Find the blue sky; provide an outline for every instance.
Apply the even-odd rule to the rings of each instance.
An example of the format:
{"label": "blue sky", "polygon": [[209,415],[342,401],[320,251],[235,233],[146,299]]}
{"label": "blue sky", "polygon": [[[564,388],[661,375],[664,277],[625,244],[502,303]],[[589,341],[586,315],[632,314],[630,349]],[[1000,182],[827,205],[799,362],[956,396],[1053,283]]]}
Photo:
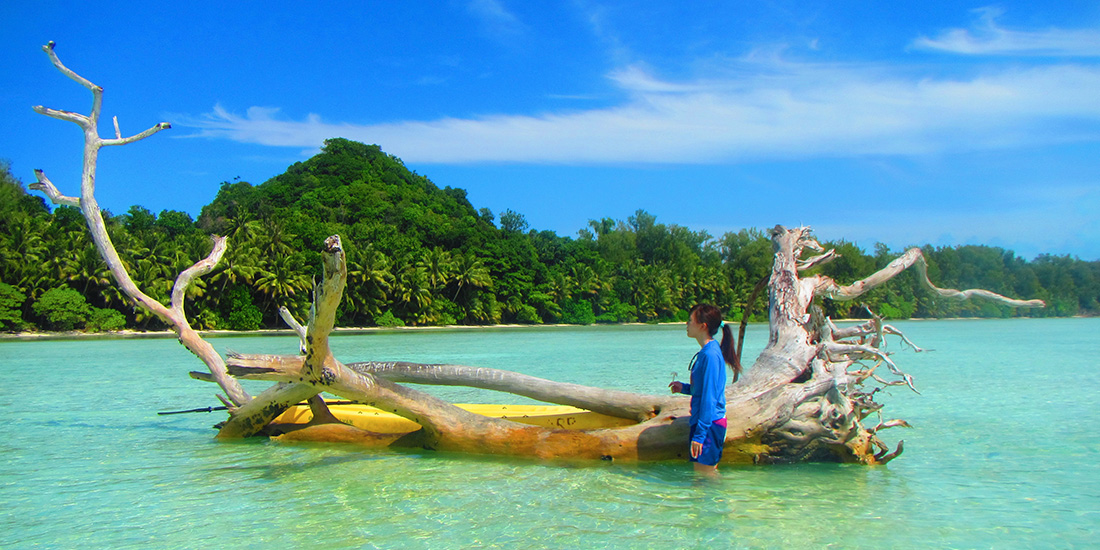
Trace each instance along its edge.
{"label": "blue sky", "polygon": [[87,113],[91,94],[53,69],[40,46],[53,39],[63,63],[105,89],[101,134],[112,135],[111,116],[117,116],[125,136],[167,120],[173,128],[134,145],[102,149],[97,194],[102,206],[120,214],[133,205],[197,213],[214,198],[220,182],[238,178],[258,184],[312,155],[329,136],[375,143],[439,185],[465,188],[474,207],[522,212],[532,227],[572,237],[593,218],[625,219],[640,208],[657,216],[657,221],[720,234],[748,227],[811,225],[822,240],[847,239],[869,249],[877,241],[890,246],[984,244],[1005,247],[1030,260],[1042,252],[1100,260],[1100,3],[1089,1],[859,3],[814,1],[653,2],[446,0],[435,2],[182,2],[170,7],[154,2],[5,2],[0,5],[0,154],[26,184],[41,167],[66,194],[77,194],[82,140],[77,126],[33,113],[32,104]]}

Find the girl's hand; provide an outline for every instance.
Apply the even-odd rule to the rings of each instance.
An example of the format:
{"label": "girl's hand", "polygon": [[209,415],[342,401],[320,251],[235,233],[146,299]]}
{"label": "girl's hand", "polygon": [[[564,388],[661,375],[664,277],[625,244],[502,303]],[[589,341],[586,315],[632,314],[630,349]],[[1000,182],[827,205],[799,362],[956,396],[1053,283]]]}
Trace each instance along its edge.
{"label": "girl's hand", "polygon": [[690,450],[692,458],[698,458],[701,453],[703,449],[703,444],[699,442],[692,441]]}
{"label": "girl's hand", "polygon": [[670,388],[672,393],[680,393],[684,385],[678,381],[674,381],[669,384],[669,388]]}

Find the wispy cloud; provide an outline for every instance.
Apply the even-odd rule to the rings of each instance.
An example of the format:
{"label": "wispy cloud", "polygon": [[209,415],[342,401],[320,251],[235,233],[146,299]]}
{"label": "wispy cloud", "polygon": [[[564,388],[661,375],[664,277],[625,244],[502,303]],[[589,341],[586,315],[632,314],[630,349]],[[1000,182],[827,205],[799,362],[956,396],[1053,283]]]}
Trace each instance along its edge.
{"label": "wispy cloud", "polygon": [[467,5],[467,11],[476,17],[481,23],[484,29],[491,35],[499,39],[510,38],[523,32],[525,26],[515,15],[510,12],[497,0],[470,0]]}
{"label": "wispy cloud", "polygon": [[996,19],[1003,14],[999,8],[986,7],[974,11],[980,15],[972,29],[951,28],[932,38],[922,37],[914,41],[912,46],[916,48],[970,55],[1021,55],[1083,57],[1100,57],[1100,29],[1061,29],[1055,28],[1038,31],[1010,30],[999,25]]}
{"label": "wispy cloud", "polygon": [[619,105],[606,108],[536,115],[499,115],[366,125],[326,121],[316,114],[297,121],[280,117],[277,109],[253,107],[240,116],[217,105],[213,112],[199,117],[175,117],[175,124],[198,129],[198,136],[274,146],[317,148],[326,138],[341,137],[382,145],[389,151],[411,162],[433,163],[518,162],[523,163],[706,163],[758,159],[901,154],[975,150],[1100,139],[1100,104],[1094,97],[1100,86],[1100,67],[1061,65],[1006,69],[964,79],[937,79],[898,75],[875,66],[840,66],[740,60],[729,68],[730,77],[680,82],[665,81],[638,67],[627,67],[608,75],[627,98]]}

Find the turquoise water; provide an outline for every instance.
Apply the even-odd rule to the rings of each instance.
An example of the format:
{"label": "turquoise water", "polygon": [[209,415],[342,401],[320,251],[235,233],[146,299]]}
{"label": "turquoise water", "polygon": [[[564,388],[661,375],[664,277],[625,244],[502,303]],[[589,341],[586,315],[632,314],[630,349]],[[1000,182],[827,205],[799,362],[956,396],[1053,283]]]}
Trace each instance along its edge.
{"label": "turquoise water", "polygon": [[[917,355],[894,343],[898,363],[915,377],[922,395],[893,388],[885,398],[887,418],[906,417],[916,428],[884,431],[886,441],[906,440],[906,453],[885,467],[815,464],[778,467],[725,467],[716,483],[695,480],[687,464],[559,464],[425,452],[363,451],[347,446],[274,444],[263,440],[215,442],[210,426],[223,418],[221,412],[159,417],[155,411],[215,405],[214,386],[189,379],[186,373],[202,366],[173,339],[0,343],[4,394],[0,414],[6,420],[0,440],[0,548],[288,548],[319,544],[327,548],[903,548],[1068,548],[1100,545],[1100,407],[1096,402],[1100,371],[1094,356],[1100,319],[1030,320],[905,322],[898,325],[920,346],[936,350]],[[334,348],[344,360],[389,359],[459,363],[510,369],[561,380],[634,391],[661,392],[675,370],[683,376],[696,345],[679,326],[540,328],[376,333],[335,337]],[[285,337],[214,338],[215,347],[245,352],[294,353],[297,340]],[[442,389],[437,394],[462,402],[521,402],[525,400],[478,390]],[[766,326],[751,326],[746,354],[754,357],[766,338]]]}

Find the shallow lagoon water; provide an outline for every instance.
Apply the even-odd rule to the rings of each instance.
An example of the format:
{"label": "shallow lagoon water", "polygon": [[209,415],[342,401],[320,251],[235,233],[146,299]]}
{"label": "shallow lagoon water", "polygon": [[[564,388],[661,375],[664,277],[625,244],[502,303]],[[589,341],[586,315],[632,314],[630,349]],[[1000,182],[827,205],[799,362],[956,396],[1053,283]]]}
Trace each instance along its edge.
{"label": "shallow lagoon water", "polygon": [[[884,397],[887,418],[904,417],[915,427],[882,432],[889,443],[905,438],[906,453],[885,467],[824,464],[760,467],[724,467],[718,482],[696,480],[687,464],[570,464],[409,451],[364,450],[340,445],[277,444],[262,440],[214,442],[211,426],[225,417],[221,412],[158,417],[156,411],[216,405],[214,386],[189,379],[186,373],[203,367],[173,339],[0,342],[5,397],[0,406],[5,423],[0,452],[0,548],[285,548],[321,543],[327,548],[881,548],[904,547],[977,548],[1095,547],[1100,538],[1100,406],[1096,402],[1100,371],[1094,356],[1100,319],[906,321],[898,324],[918,345],[934,350],[918,354],[892,340],[898,365],[915,376],[920,395],[894,387]],[[683,377],[696,344],[677,326],[518,328],[381,332],[334,337],[333,346],[341,359],[446,362],[510,369],[559,380],[641,392],[662,392],[675,370]],[[213,338],[219,351],[294,353],[297,339],[280,337]],[[458,402],[527,402],[522,398],[469,389],[432,388],[433,393]],[[745,356],[754,357],[767,339],[766,326],[751,326]],[[267,384],[249,384],[254,393]]]}

